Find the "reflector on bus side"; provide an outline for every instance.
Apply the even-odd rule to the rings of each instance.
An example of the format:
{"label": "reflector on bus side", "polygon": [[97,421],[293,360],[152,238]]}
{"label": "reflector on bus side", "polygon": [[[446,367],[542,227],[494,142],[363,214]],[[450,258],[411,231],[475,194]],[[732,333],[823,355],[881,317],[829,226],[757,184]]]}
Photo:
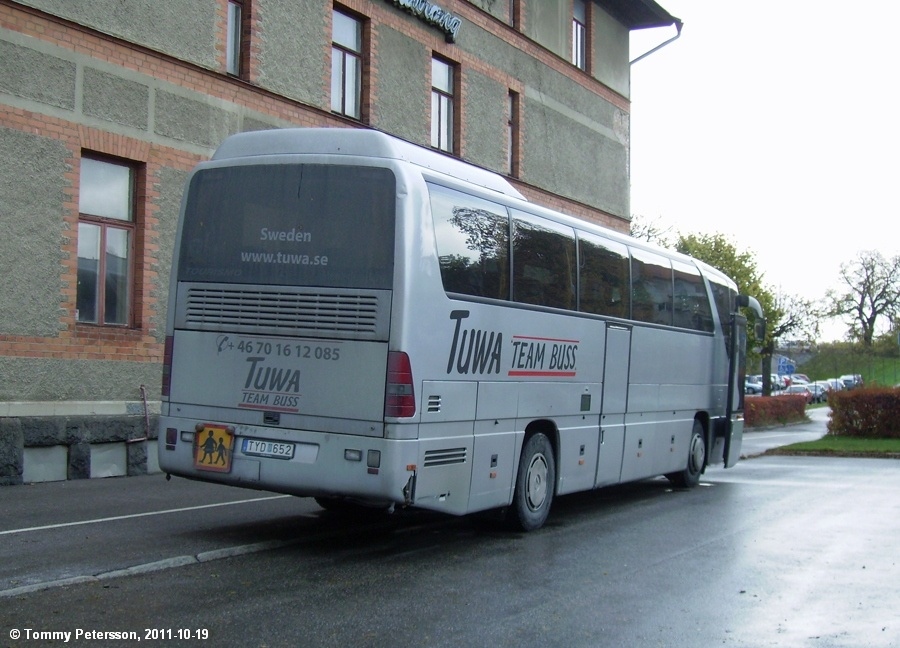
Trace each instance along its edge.
{"label": "reflector on bus side", "polygon": [[385,392],[384,417],[411,417],[415,415],[416,407],[413,380],[410,361],[407,353],[394,351],[388,353],[388,365]]}

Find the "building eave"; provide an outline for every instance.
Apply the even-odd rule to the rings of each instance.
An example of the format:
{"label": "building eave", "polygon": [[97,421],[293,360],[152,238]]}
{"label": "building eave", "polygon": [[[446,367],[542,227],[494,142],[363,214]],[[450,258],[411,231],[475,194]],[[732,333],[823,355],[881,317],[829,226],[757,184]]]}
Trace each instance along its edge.
{"label": "building eave", "polygon": [[664,27],[681,24],[681,20],[673,16],[655,1],[651,0],[599,0],[599,5],[610,14],[631,30]]}

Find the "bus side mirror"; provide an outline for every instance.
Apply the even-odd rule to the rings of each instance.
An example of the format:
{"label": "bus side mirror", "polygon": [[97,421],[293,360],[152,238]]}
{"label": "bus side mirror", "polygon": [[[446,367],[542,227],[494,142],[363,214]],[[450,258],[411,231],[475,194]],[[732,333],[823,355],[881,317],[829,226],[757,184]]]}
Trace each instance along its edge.
{"label": "bus side mirror", "polygon": [[761,342],[765,337],[766,327],[766,323],[764,319],[756,318],[754,325],[754,331],[756,339]]}
{"label": "bus side mirror", "polygon": [[761,306],[757,299],[751,296],[745,295],[736,295],[736,308],[747,307],[754,311],[754,332],[757,340],[762,341],[765,336],[765,320],[763,311]]}

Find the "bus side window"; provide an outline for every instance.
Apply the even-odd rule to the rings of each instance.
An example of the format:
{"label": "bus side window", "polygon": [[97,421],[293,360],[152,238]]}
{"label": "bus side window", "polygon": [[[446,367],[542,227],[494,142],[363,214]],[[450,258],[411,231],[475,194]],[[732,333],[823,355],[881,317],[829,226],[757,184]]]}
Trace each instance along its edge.
{"label": "bus side window", "polygon": [[519,216],[513,219],[513,300],[518,302],[570,310],[575,310],[576,259],[574,231],[563,226],[554,224],[549,221],[538,224],[521,212],[515,212]]}
{"label": "bus side window", "polygon": [[735,304],[736,292],[711,278],[709,278],[710,287],[712,288],[713,296],[726,346],[730,355],[731,331],[731,315],[736,308]]}
{"label": "bus side window", "polygon": [[506,300],[509,296],[509,223],[506,207],[437,185],[428,184],[437,249],[443,285],[446,292]]}
{"label": "bus side window", "polygon": [[671,264],[669,260],[657,254],[637,249],[632,249],[632,283],[633,319],[640,321],[672,326],[673,296],[673,280]]}
{"label": "bus side window", "polygon": [[678,327],[692,329],[705,332],[713,332],[714,328],[713,323],[711,306],[700,273],[694,266],[677,261],[673,261],[674,275],[674,325]]}
{"label": "bus side window", "polygon": [[630,269],[627,248],[623,245],[602,239],[579,234],[579,255],[580,263],[579,286],[579,302],[581,311],[601,315],[623,318],[630,318]]}

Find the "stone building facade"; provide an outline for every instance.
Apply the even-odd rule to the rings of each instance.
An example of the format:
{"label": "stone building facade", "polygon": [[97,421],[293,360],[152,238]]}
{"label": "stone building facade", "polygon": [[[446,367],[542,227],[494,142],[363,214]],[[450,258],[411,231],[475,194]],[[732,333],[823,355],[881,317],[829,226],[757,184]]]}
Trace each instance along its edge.
{"label": "stone building facade", "polygon": [[153,472],[171,248],[185,179],[192,166],[209,157],[223,137],[239,131],[296,126],[375,128],[506,175],[529,200],[624,231],[629,223],[629,38],[632,30],[672,26],[678,22],[653,0],[435,0],[153,0],[0,0],[0,272],[0,484]]}

